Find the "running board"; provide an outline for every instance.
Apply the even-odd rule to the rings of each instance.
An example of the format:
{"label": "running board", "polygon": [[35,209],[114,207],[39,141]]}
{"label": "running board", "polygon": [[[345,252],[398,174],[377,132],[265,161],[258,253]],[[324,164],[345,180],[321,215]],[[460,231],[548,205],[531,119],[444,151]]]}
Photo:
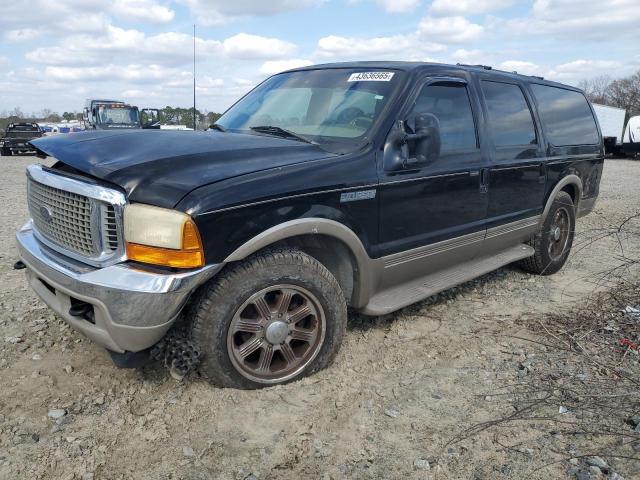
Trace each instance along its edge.
{"label": "running board", "polygon": [[511,263],[534,255],[534,249],[530,246],[521,244],[496,254],[475,259],[468,262],[433,273],[390,288],[374,295],[361,312],[367,315],[382,315],[390,313],[419,301],[447,289],[478,277]]}

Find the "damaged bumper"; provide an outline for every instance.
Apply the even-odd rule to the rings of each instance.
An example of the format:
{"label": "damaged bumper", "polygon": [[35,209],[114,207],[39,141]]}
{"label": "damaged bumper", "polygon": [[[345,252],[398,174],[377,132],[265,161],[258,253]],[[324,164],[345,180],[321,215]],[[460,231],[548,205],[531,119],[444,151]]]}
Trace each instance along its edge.
{"label": "damaged bumper", "polygon": [[72,327],[81,332],[93,341],[111,351],[120,353],[141,351],[152,346],[160,340],[172,325],[194,290],[218,272],[223,265],[210,265],[199,269],[175,273],[169,273],[124,263],[102,268],[94,268],[62,256],[41,244],[34,236],[32,224],[28,222],[16,235],[20,257],[26,266],[26,273],[30,285],[43,301]]}

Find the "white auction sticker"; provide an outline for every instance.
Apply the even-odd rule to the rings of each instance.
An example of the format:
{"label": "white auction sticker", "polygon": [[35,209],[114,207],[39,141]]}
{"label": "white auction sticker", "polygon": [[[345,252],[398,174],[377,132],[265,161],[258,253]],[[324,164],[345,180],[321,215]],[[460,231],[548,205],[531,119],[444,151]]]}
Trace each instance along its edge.
{"label": "white auction sticker", "polygon": [[394,74],[393,72],[361,72],[357,73],[352,73],[347,82],[370,81],[381,81],[388,82],[393,78]]}

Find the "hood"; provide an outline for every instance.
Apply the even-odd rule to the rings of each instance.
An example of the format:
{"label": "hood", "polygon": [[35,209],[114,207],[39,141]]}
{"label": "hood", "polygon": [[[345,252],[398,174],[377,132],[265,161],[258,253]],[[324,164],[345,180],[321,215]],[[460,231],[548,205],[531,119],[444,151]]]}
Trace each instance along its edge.
{"label": "hood", "polygon": [[119,186],[126,191],[130,200],[170,208],[174,207],[185,195],[196,188],[230,178],[255,172],[322,158],[335,155],[327,152],[314,145],[292,140],[268,136],[214,131],[203,132],[154,130],[138,130],[134,131],[95,131],[45,137],[31,142],[37,149],[82,172]]}

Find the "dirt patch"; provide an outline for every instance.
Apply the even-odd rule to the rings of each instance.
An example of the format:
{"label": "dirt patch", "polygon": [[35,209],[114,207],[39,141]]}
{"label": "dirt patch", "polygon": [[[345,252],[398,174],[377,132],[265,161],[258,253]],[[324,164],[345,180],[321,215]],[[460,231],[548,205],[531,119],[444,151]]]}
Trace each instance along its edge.
{"label": "dirt patch", "polygon": [[[0,478],[141,478],[145,479],[246,478],[555,478],[569,475],[571,455],[592,454],[608,444],[584,434],[573,453],[551,438],[547,421],[529,419],[475,431],[478,425],[514,414],[538,399],[540,394],[508,389],[520,383],[527,385],[540,372],[550,375],[558,368],[557,351],[534,342],[550,344],[544,328],[531,329],[536,320],[547,321],[549,314],[569,314],[612,286],[612,278],[604,274],[622,263],[621,246],[628,257],[640,253],[640,241],[626,230],[611,236],[621,223],[640,209],[640,162],[607,161],[596,211],[579,221],[574,253],[561,273],[548,277],[531,276],[513,267],[504,268],[384,318],[375,319],[353,315],[341,352],[332,367],[310,378],[285,386],[249,392],[213,388],[196,377],[179,384],[163,369],[152,365],[141,370],[117,370],[106,353],[63,324],[30,292],[22,273],[11,269],[16,257],[13,233],[27,217],[24,195],[24,167],[35,159],[13,157],[4,162],[0,220],[0,333]],[[632,459],[619,464],[604,456],[616,473],[632,478],[636,471]],[[568,418],[554,406],[544,414],[561,420]],[[584,359],[569,357],[565,359],[577,373]],[[575,468],[588,467],[581,456]],[[534,366],[524,376],[527,360]]]}

